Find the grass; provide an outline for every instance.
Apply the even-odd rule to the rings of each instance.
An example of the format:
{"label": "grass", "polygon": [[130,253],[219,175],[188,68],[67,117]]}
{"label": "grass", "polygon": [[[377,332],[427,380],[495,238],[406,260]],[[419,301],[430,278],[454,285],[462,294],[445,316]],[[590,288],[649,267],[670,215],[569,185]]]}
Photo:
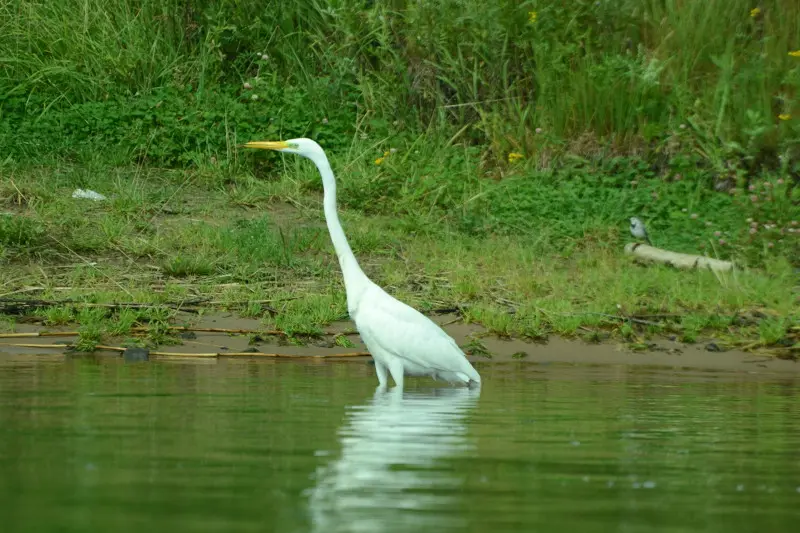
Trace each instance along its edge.
{"label": "grass", "polygon": [[105,160],[151,162],[179,167],[235,159],[235,144],[254,135],[311,136],[337,151],[347,148],[352,137],[411,139],[430,127],[458,142],[480,147],[485,163],[500,164],[514,151],[547,167],[565,156],[636,155],[661,169],[672,159],[701,165],[724,178],[740,178],[766,168],[796,175],[800,161],[800,114],[797,97],[800,81],[800,5],[788,0],[762,0],[756,13],[750,0],[715,0],[694,4],[637,0],[563,3],[555,0],[498,1],[458,0],[431,2],[335,0],[275,7],[268,4],[127,0],[73,0],[45,6],[37,0],[22,0],[0,7],[0,57],[6,58],[0,71],[0,139],[10,159],[28,162],[49,153],[89,160],[101,151]]}
{"label": "grass", "polygon": [[[0,144],[0,293],[53,300],[166,302],[191,301],[200,295],[298,335],[317,332],[325,322],[344,316],[341,282],[321,215],[319,177],[307,163],[239,150],[241,141],[309,136],[328,149],[340,177],[340,205],[354,250],[374,279],[422,309],[461,306],[464,320],[480,322],[497,334],[540,338],[556,333],[596,341],[613,336],[637,345],[649,335],[676,335],[690,342],[711,333],[751,346],[784,346],[791,341],[798,313],[796,272],[800,250],[800,4],[786,0],[734,1],[685,2],[632,0],[564,3],[553,0],[500,1],[372,2],[341,0],[273,6],[269,3],[70,0],[58,3],[21,0],[0,5]],[[736,260],[745,269],[726,276],[637,267],[619,255],[632,214],[644,218],[657,247]],[[39,310],[46,324],[81,321],[86,347],[149,316],[83,314],[79,305]],[[100,203],[70,198],[74,188],[94,189],[110,199]]]}
{"label": "grass", "polygon": [[[368,275],[396,296],[424,311],[456,307],[466,322],[480,323],[495,335],[544,339],[553,334],[595,341],[612,338],[635,344],[657,337],[674,335],[689,343],[713,335],[732,345],[785,349],[794,342],[791,328],[800,318],[796,274],[785,254],[797,239],[778,249],[753,242],[749,233],[732,231],[727,252],[747,267],[730,274],[679,271],[657,266],[638,267],[620,252],[628,238],[625,211],[639,194],[649,197],[656,213],[685,196],[682,182],[655,183],[660,200],[637,188],[623,187],[594,200],[564,201],[544,188],[506,214],[500,198],[519,186],[535,191],[556,178],[550,173],[520,166],[509,179],[488,184],[472,176],[463,149],[440,147],[414,153],[413,144],[410,153],[398,149],[377,166],[371,156],[334,158],[334,167],[339,171],[342,220],[352,246]],[[227,308],[261,320],[265,328],[285,330],[290,336],[319,335],[324,325],[348,317],[341,276],[323,221],[318,175],[311,164],[291,158],[280,159],[280,176],[260,172],[257,155],[250,170],[243,166],[234,174],[209,168],[192,172],[120,167],[98,169],[30,167],[9,169],[0,197],[15,230],[3,233],[0,296],[78,301],[39,309],[36,314],[45,326],[81,324],[81,347],[90,347],[108,336],[125,336],[135,324],[170,324],[176,312],[158,305],[206,299],[212,308]],[[654,238],[685,252],[700,252],[697,243],[710,242],[709,228],[686,213],[676,227],[655,225]],[[741,205],[724,193],[712,216],[721,221],[742,219]],[[155,310],[81,308],[80,303],[140,302],[156,304]],[[71,189],[78,184],[97,190],[109,198],[105,203],[71,198]],[[457,175],[424,187],[438,149],[442,161],[440,171]],[[157,342],[170,342],[170,335],[156,327]],[[376,196],[368,208],[355,208],[370,195]],[[408,170],[403,183],[397,178],[402,165]],[[563,187],[573,190],[581,180],[574,179]]]}

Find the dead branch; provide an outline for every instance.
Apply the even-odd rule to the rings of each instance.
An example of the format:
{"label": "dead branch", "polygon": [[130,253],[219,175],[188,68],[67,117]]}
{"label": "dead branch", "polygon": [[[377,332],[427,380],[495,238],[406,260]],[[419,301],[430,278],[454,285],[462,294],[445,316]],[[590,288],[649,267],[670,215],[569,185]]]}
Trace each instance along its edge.
{"label": "dead branch", "polygon": [[691,269],[707,269],[717,272],[724,272],[733,270],[734,264],[729,261],[720,260],[698,255],[678,253],[653,247],[645,244],[635,243],[627,243],[624,249],[627,254],[633,255],[640,259],[651,262],[661,263],[678,268]]}
{"label": "dead branch", "polygon": [[[168,331],[181,332],[191,332],[220,333],[232,335],[287,336],[291,333],[279,330],[263,330],[241,329],[217,328],[178,326],[168,326],[164,329]],[[51,332],[43,331],[38,332],[8,333],[0,333],[0,339],[7,338],[26,338],[49,337],[62,337],[79,336],[81,332],[75,331]],[[130,327],[130,333],[135,334],[146,334],[157,328],[152,328],[144,326]],[[355,331],[351,332],[345,331],[341,332],[331,331],[323,331],[320,335],[329,336],[345,336],[351,334],[358,334]]]}
{"label": "dead branch", "polygon": [[[180,357],[202,357],[206,358],[225,357],[233,356],[248,357],[293,358],[304,359],[311,358],[316,359],[350,357],[360,357],[369,356],[370,352],[352,352],[328,355],[314,354],[290,354],[255,352],[203,352],[202,353],[149,351],[149,355],[157,356]],[[49,344],[27,343],[0,343],[0,348],[5,347],[72,350],[76,347],[71,344]],[[95,351],[104,351],[125,352],[127,348],[114,346],[102,345],[95,345]]]}
{"label": "dead branch", "polygon": [[59,337],[78,336],[80,332],[27,332],[23,333],[4,333],[0,334],[0,339],[5,338],[24,338],[47,337]]}
{"label": "dead branch", "polygon": [[167,308],[182,312],[199,313],[199,305],[224,305],[228,307],[241,307],[256,303],[262,305],[266,311],[272,314],[277,314],[277,310],[264,304],[272,300],[267,300],[232,302],[212,301],[207,298],[200,298],[178,302],[173,302],[154,304],[131,302],[96,303],[79,301],[68,299],[58,300],[0,298],[0,313],[15,315],[23,313],[30,310],[44,307],[65,306],[92,308],[106,308],[115,310],[124,308],[135,309],[150,309]]}

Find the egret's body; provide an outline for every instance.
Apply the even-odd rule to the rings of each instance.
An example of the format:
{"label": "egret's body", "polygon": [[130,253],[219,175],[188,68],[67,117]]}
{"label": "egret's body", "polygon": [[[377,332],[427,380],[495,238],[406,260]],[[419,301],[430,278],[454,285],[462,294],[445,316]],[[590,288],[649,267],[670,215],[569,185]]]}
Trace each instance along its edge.
{"label": "egret's body", "polygon": [[644,224],[639,218],[635,217],[630,217],[630,230],[632,235],[637,238],[645,240],[648,244],[652,246],[652,244]]}
{"label": "egret's body", "polygon": [[348,311],[374,360],[380,387],[386,387],[389,374],[399,388],[403,387],[404,375],[425,376],[468,385],[480,385],[480,377],[453,339],[431,320],[416,310],[391,296],[367,277],[361,269],[348,243],[337,214],[335,178],[325,153],[317,143],[309,139],[295,139],[283,142],[249,142],[245,147],[268,149],[300,155],[314,162],[322,177],[324,192],[324,210],[327,226],[342,270],[347,298]]}

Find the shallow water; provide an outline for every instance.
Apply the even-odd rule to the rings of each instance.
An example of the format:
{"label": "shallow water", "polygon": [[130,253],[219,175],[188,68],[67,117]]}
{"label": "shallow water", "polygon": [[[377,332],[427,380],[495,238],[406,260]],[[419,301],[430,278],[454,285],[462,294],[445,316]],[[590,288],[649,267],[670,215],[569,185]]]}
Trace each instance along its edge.
{"label": "shallow water", "polygon": [[113,359],[2,363],[0,358],[0,511],[3,532],[170,531],[244,532],[559,531],[793,531],[800,522],[800,426],[797,382],[793,376],[782,378],[718,372],[674,372],[638,367],[603,367],[489,363],[479,367],[485,382],[481,392],[451,388],[426,380],[409,379],[405,395],[375,393],[374,368],[361,362],[309,363],[224,360],[200,363],[186,361],[125,364]]}

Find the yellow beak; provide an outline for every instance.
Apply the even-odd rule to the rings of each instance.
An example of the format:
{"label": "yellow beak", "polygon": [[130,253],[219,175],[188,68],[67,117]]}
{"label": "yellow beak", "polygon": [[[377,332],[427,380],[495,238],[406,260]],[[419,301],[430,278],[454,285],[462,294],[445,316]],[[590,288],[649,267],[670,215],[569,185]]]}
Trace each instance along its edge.
{"label": "yellow beak", "polygon": [[289,148],[288,142],[280,141],[252,141],[246,143],[243,147],[249,148],[260,149],[277,150],[281,150]]}

